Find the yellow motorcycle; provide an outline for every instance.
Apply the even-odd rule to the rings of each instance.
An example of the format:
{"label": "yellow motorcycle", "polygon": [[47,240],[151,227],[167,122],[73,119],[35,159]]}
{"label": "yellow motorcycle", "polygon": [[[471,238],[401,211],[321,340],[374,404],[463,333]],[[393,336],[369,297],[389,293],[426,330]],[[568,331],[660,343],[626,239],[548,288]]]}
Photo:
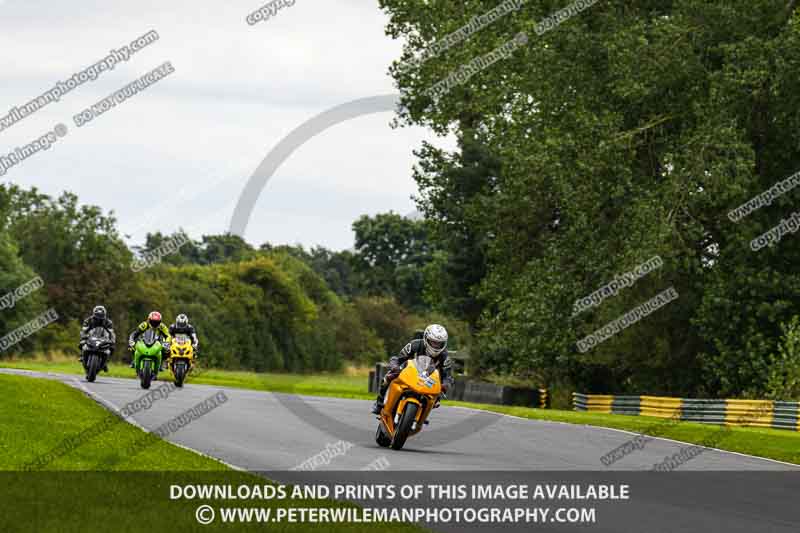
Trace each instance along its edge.
{"label": "yellow motorcycle", "polygon": [[194,366],[194,348],[188,335],[182,334],[178,334],[173,339],[170,349],[170,357],[168,363],[173,376],[176,387],[182,387],[186,378]]}
{"label": "yellow motorcycle", "polygon": [[440,374],[432,358],[426,355],[419,355],[414,359],[408,361],[397,378],[392,381],[386,394],[383,408],[379,416],[380,421],[376,435],[376,442],[383,447],[390,447],[395,450],[402,449],[408,437],[418,434],[424,426],[442,391]]}

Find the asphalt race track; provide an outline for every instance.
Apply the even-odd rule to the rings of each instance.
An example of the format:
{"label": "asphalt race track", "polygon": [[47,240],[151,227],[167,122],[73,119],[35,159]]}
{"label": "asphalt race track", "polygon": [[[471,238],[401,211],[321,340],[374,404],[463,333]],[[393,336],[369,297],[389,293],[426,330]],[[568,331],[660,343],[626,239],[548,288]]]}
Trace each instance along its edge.
{"label": "asphalt race track", "polygon": [[[397,452],[379,447],[374,440],[377,421],[369,411],[372,403],[362,400],[311,397],[202,385],[187,384],[184,388],[172,391],[168,398],[154,402],[150,408],[134,415],[131,420],[149,432],[220,391],[228,397],[227,402],[166,438],[172,442],[218,459],[232,466],[251,471],[287,471],[343,440],[354,445],[315,470],[358,471],[382,457],[390,459],[388,469],[402,471],[472,471],[476,470],[497,471],[644,471],[679,451],[685,444],[656,438],[609,467],[604,466],[599,458],[634,437],[631,433],[594,427],[522,419],[454,407],[443,407],[434,411],[431,422],[420,435],[410,438],[404,450]],[[147,394],[134,379],[99,377],[95,383],[87,383],[83,377],[9,370],[3,372],[57,379],[85,391],[109,408],[117,410]],[[751,471],[800,470],[798,466],[718,450],[708,450],[680,467],[682,471]],[[151,391],[162,383],[154,382]]]}
{"label": "asphalt race track", "polygon": [[[308,485],[412,484],[430,485],[558,485],[626,484],[634,494],[629,501],[550,502],[595,509],[597,519],[588,523],[552,524],[552,518],[537,524],[525,523],[502,524],[505,532],[532,531],[619,533],[703,532],[708,533],[797,532],[800,524],[796,501],[800,488],[799,466],[708,448],[672,473],[647,472],[654,466],[688,445],[656,438],[607,467],[600,461],[602,456],[637,437],[631,433],[601,428],[522,419],[455,407],[443,407],[435,411],[430,425],[417,437],[410,438],[402,452],[381,448],[373,440],[378,421],[370,413],[370,401],[312,397],[190,384],[181,389],[173,389],[128,420],[151,432],[212,397],[226,399],[219,406],[166,436],[167,440],[225,462],[229,466],[258,473],[281,483]],[[4,369],[0,372],[58,380],[78,388],[115,412],[146,396],[136,380],[99,377],[96,383],[87,383],[83,377]],[[435,508],[460,507],[473,510],[488,506],[512,508],[515,501],[499,502],[493,499],[447,500],[448,495],[437,498]],[[422,524],[441,533],[496,531],[497,524],[489,525],[439,522]],[[353,496],[346,498],[365,507],[397,508],[418,504],[393,499],[378,501]],[[315,457],[319,459],[326,450],[325,462],[316,461],[310,472],[295,468]],[[167,384],[155,382],[151,392]],[[377,463],[383,471],[367,471]]]}

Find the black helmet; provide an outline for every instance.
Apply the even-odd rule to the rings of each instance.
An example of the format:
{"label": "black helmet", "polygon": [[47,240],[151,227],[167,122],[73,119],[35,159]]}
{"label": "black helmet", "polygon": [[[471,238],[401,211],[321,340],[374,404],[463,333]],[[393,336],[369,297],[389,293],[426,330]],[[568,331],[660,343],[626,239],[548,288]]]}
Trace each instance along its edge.
{"label": "black helmet", "polygon": [[180,328],[184,328],[188,326],[189,322],[188,316],[185,314],[181,314],[177,316],[176,321],[176,326]]}
{"label": "black helmet", "polygon": [[101,305],[97,305],[99,306],[94,307],[92,315],[95,320],[102,321],[106,320],[107,316],[107,312],[105,307]]}

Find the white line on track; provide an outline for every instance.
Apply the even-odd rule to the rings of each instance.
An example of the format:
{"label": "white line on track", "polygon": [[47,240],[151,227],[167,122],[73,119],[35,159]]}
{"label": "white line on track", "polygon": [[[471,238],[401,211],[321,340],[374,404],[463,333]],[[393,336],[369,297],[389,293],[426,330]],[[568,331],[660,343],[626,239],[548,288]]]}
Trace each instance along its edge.
{"label": "white line on track", "polygon": [[[103,399],[99,394],[89,390],[78,378],[72,376],[71,383],[79,388],[92,399],[99,403],[108,409],[112,411],[126,422],[147,433],[153,433],[133,419],[133,417],[124,418],[120,408],[110,400]],[[194,449],[175,442],[164,439],[167,443],[196,454],[200,456],[217,462],[231,469],[247,473],[247,469],[232,464]]]}
{"label": "white line on track", "polygon": [[[587,424],[578,424],[560,421],[555,421],[539,419],[533,419],[491,411],[484,410],[461,406],[447,406],[453,409],[460,409],[478,412],[489,412],[511,418],[528,422],[534,421],[539,422],[548,423],[595,428],[618,432],[634,436],[638,436],[642,435],[650,438],[688,446],[699,446],[705,449],[719,452],[725,454],[731,454],[743,457],[767,461],[792,467],[796,469],[800,468],[800,465],[769,458],[758,456],[727,450],[703,446],[673,439],[648,435],[621,429]],[[710,424],[709,427],[715,427]]]}

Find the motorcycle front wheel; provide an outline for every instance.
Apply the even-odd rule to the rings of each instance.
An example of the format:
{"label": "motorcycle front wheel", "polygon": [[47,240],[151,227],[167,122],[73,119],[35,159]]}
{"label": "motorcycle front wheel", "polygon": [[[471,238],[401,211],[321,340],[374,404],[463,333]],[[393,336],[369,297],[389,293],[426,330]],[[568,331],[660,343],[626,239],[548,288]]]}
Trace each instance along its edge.
{"label": "motorcycle front wheel", "polygon": [[184,382],[187,372],[187,365],[186,361],[178,361],[174,363],[174,376],[175,386],[179,388],[183,387]]}
{"label": "motorcycle front wheel", "polygon": [[98,373],[100,369],[100,360],[99,356],[95,354],[88,355],[88,359],[85,365],[86,371],[86,378],[88,382],[94,382]]}
{"label": "motorcycle front wheel", "polygon": [[383,429],[382,424],[379,424],[377,430],[375,439],[377,444],[382,447],[388,447],[392,444],[392,439],[385,433]]}
{"label": "motorcycle front wheel", "polygon": [[144,389],[149,389],[151,384],[152,378],[152,360],[146,359],[141,363],[140,380],[141,387]]}
{"label": "motorcycle front wheel", "polygon": [[404,412],[399,423],[396,428],[394,436],[391,442],[391,448],[394,450],[398,450],[402,449],[411,431],[412,426],[416,418],[418,409],[418,405],[413,403],[408,403],[405,408]]}

